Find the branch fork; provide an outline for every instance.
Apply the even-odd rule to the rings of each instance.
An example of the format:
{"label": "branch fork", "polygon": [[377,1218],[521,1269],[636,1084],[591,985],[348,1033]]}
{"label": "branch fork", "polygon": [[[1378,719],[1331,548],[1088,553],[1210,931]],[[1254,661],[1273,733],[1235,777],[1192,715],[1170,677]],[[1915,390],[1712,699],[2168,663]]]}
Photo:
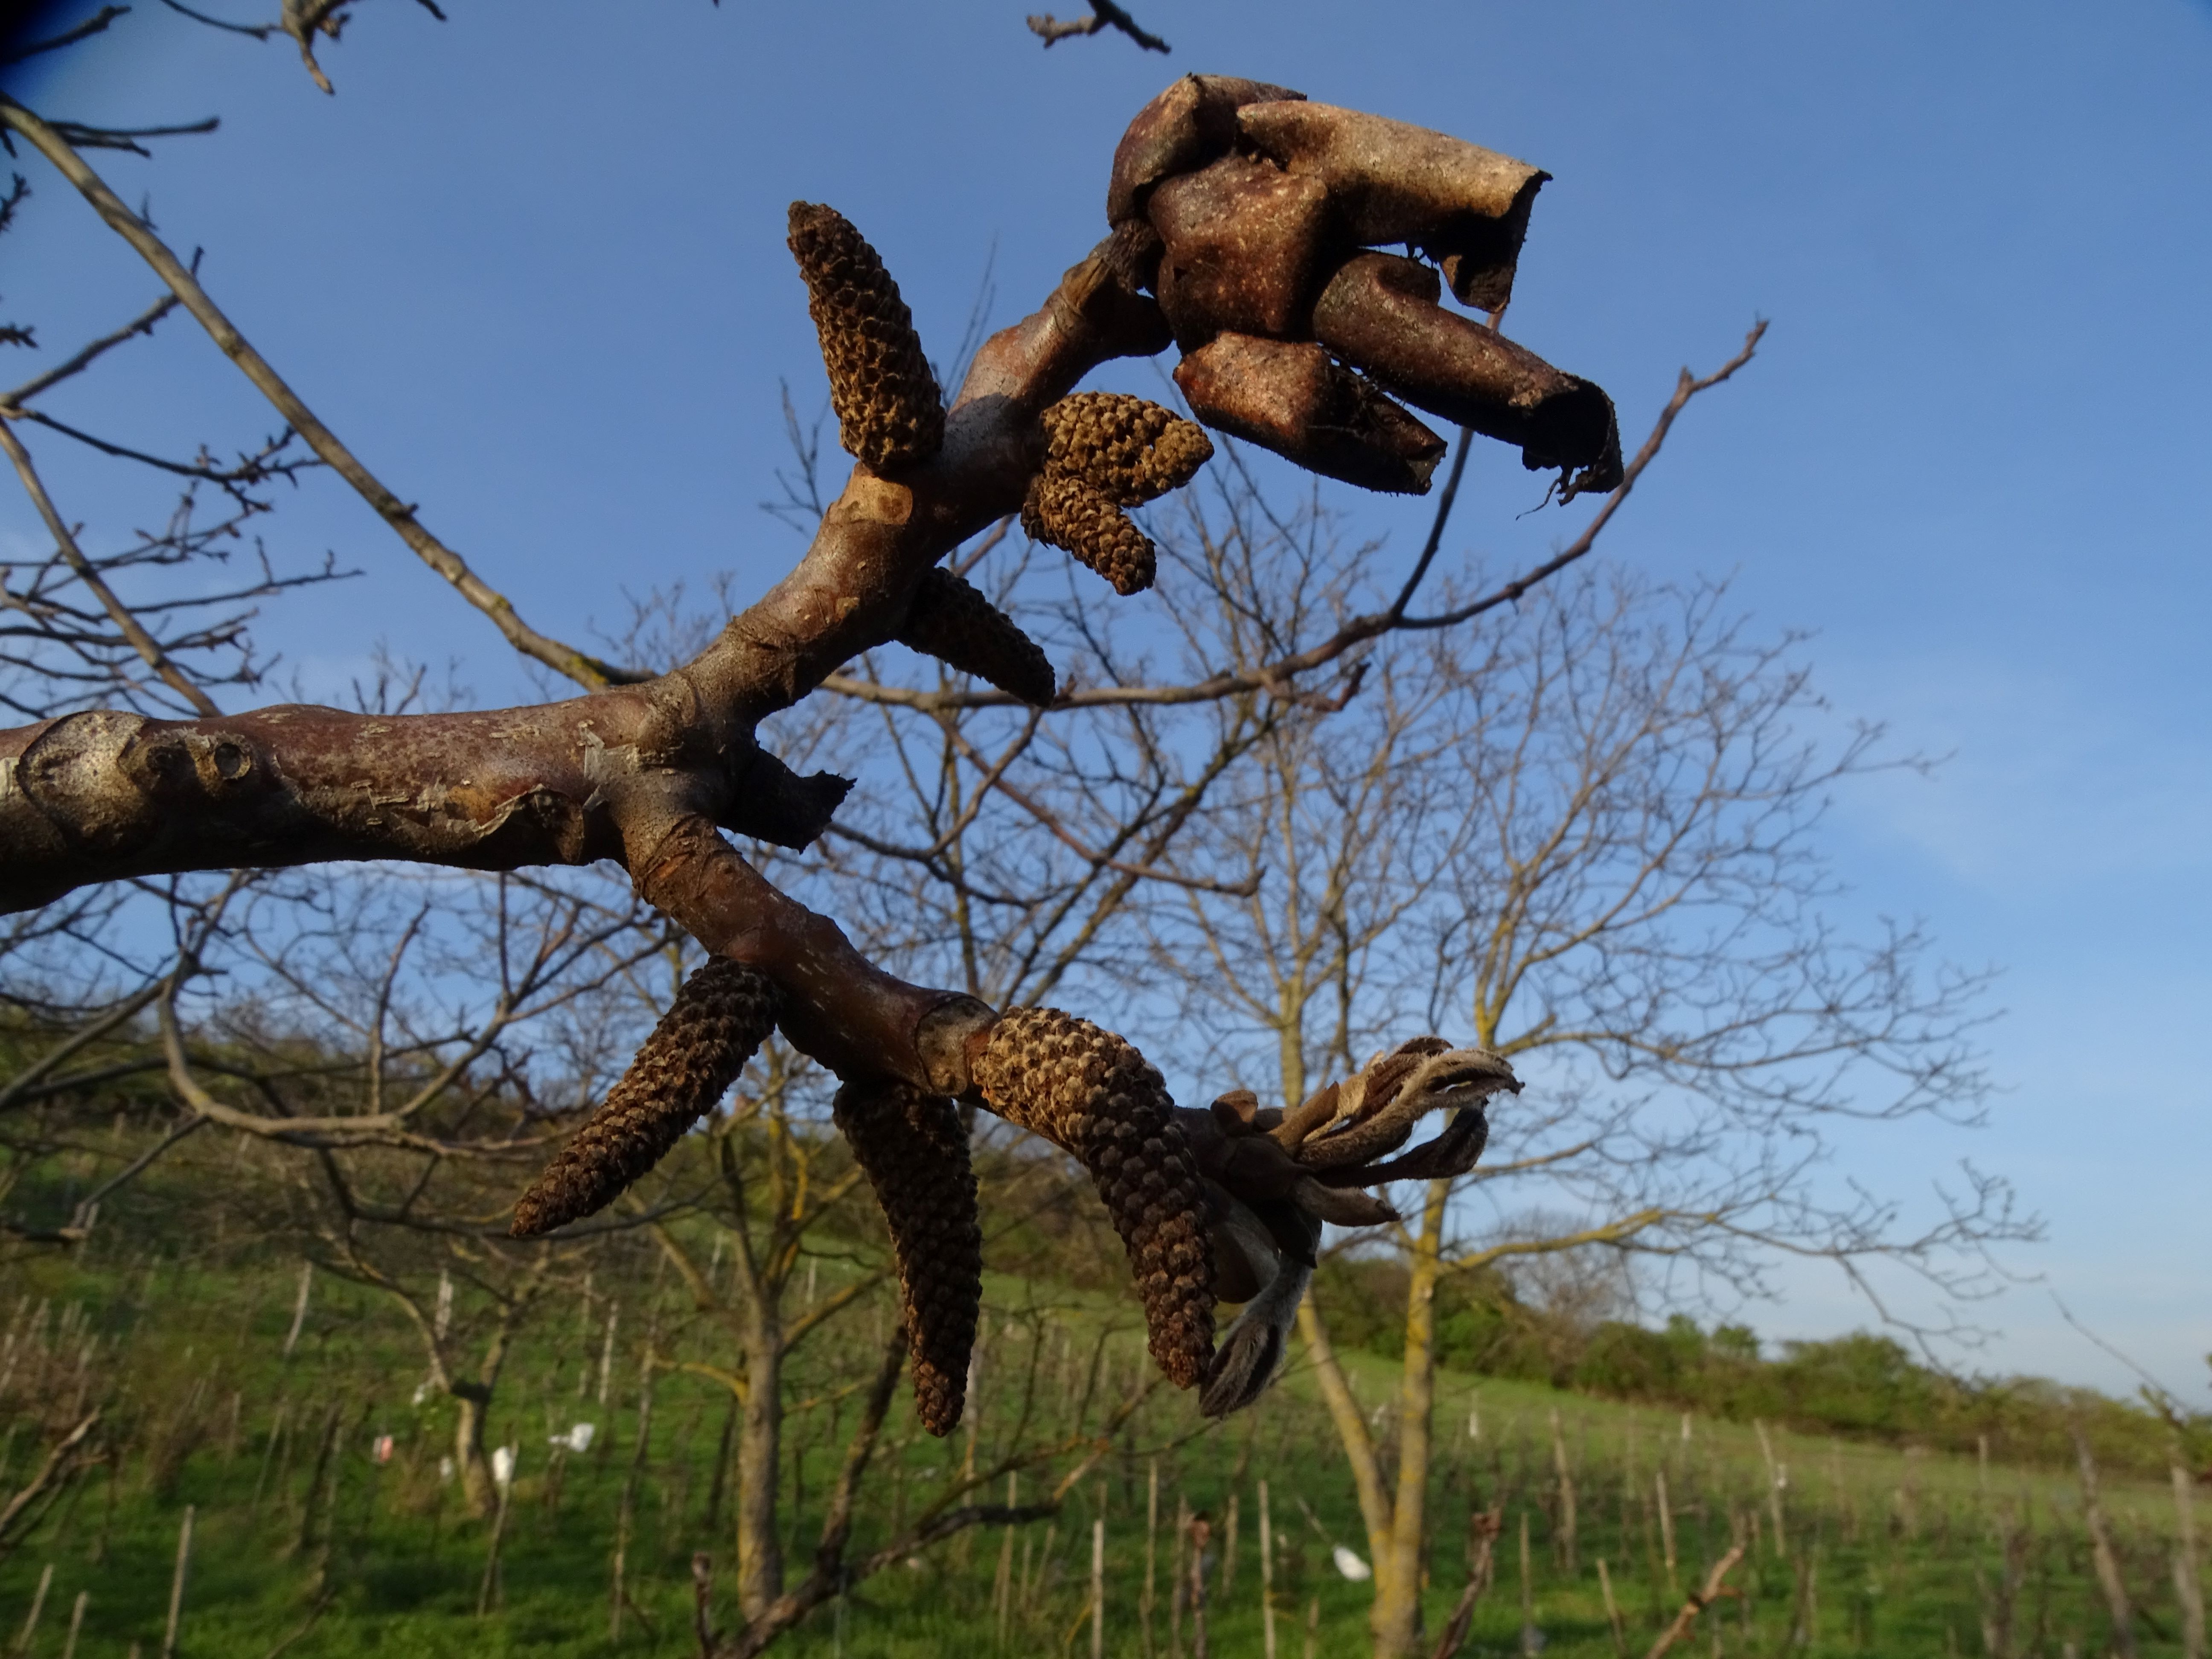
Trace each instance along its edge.
{"label": "branch fork", "polygon": [[[772,1028],[844,1080],[836,1114],[890,1219],[924,1425],[941,1434],[957,1422],[980,1273],[972,1178],[950,1103],[967,1099],[1044,1137],[1085,1164],[1126,1245],[1161,1370],[1217,1414],[1255,1399],[1273,1371],[1324,1224],[1378,1225],[1395,1213],[1364,1188],[1464,1173],[1482,1151],[1484,1099],[1520,1085],[1498,1056],[1420,1038],[1287,1112],[1229,1095],[1203,1111],[1178,1109],[1144,1056],[1111,1031],[1055,1009],[1006,1009],[900,980],[866,959],[835,924],[777,890],[728,842],[726,831],[802,848],[830,826],[848,781],[793,774],[757,742],[758,722],[807,696],[861,652],[896,639],[1040,707],[1058,696],[1052,665],[1015,623],[939,562],[971,536],[1010,514],[1130,595],[1155,580],[1155,550],[1124,510],[1186,484],[1212,453],[1201,425],[1265,445],[1310,470],[1384,490],[1423,492],[1444,445],[1396,399],[1520,446],[1528,465],[1559,468],[1568,494],[1621,482],[1619,441],[1606,396],[1439,302],[1503,310],[1540,171],[1460,141],[1246,80],[1185,76],[1139,113],[1117,149],[1107,205],[1109,233],[1030,317],[988,339],[948,406],[882,258],[834,209],[795,203],[788,226],[853,471],[800,562],[688,665],[639,684],[528,632],[313,416],[54,128],[8,100],[0,116],[50,157],[343,477],[527,651],[593,687],[594,696],[526,708],[387,718],[296,705],[180,721],[97,710],[0,732],[0,908],[30,908],[91,882],[191,870],[392,858],[483,871],[616,860],[641,895],[710,952],[623,1079],[516,1206],[516,1233],[543,1234],[609,1203],[714,1106]],[[1102,362],[1176,347],[1194,422],[1139,399],[1074,390]],[[334,9],[286,3],[287,30],[305,47]],[[1421,1118],[1450,1113],[1436,1138],[1398,1157]],[[1215,1300],[1246,1304],[1216,1352]]]}

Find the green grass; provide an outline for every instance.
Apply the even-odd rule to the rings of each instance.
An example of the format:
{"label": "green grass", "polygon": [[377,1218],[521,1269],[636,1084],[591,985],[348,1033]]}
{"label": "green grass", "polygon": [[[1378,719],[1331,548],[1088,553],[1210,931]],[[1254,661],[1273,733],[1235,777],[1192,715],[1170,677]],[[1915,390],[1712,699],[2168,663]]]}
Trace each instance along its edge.
{"label": "green grass", "polygon": [[[80,1656],[159,1651],[181,1516],[196,1514],[180,1650],[190,1656],[261,1656],[313,1620],[287,1651],[296,1656],[690,1655],[693,1552],[714,1555],[719,1622],[730,1622],[728,1505],[708,1528],[709,1492],[727,1395],[683,1374],[660,1379],[630,1554],[631,1614],[619,1645],[608,1638],[610,1569],[619,1495],[632,1458],[642,1279],[628,1297],[614,1409],[595,1401],[601,1326],[556,1308],[528,1333],[502,1380],[489,1437],[523,1447],[494,1610],[477,1617],[489,1537],[437,1473],[452,1437],[448,1403],[410,1403],[423,1364],[403,1320],[374,1293],[320,1279],[303,1342],[285,1361],[294,1270],[252,1258],[222,1267],[43,1262],[14,1275],[0,1317],[14,1316],[20,1297],[76,1304],[124,1394],[113,1412],[125,1453],[79,1482],[0,1573],[0,1644],[20,1632],[43,1567],[54,1574],[31,1653],[58,1656],[75,1596],[89,1592]],[[2101,1652],[2107,1636],[2069,1474],[1948,1457],[1776,1433],[1789,1555],[1776,1553],[1763,1455],[1753,1429],[1659,1411],[1583,1399],[1530,1384],[1447,1375],[1437,1405],[1429,1624],[1439,1623],[1459,1589],[1469,1499],[1506,1503],[1498,1576],[1464,1652],[1520,1650],[1519,1526],[1528,1522],[1532,1614],[1552,1656],[1611,1656],[1595,1563],[1607,1559],[1634,1654],[1640,1654],[1704,1566],[1758,1515],[1760,1541],[1735,1580],[1747,1595],[1717,1616],[1723,1651],[1740,1655],[1981,1653],[1977,1571],[1994,1582],[2002,1560],[1993,1529],[2008,1505],[2034,1534],[2019,1615],[2021,1653]],[[1012,1567],[1031,1584],[1005,1651],[1085,1653],[1091,1521],[1107,1523],[1109,1653],[1139,1655],[1146,1472],[1158,1459],[1162,1492],[1155,1650],[1167,1652],[1170,1517],[1178,1494],[1224,1524],[1233,1495],[1239,1510],[1232,1579],[1215,1582],[1212,1652],[1261,1653],[1258,1481],[1268,1481],[1278,1550],[1279,1653],[1303,1654],[1309,1605],[1318,1605],[1318,1654],[1364,1654],[1368,1591],[1329,1566],[1329,1541],[1368,1553],[1346,1465],[1307,1377],[1294,1373],[1251,1413],[1209,1429],[1187,1397],[1160,1389],[1054,1522],[1015,1535]],[[869,1582],[787,1639],[792,1654],[994,1656],[994,1584],[1006,1535],[988,1529],[949,1542]],[[1125,1304],[1054,1295],[1036,1397],[1048,1424],[1070,1427],[1098,1335],[1113,1390],[1138,1376],[1141,1345]],[[2162,1486],[2112,1478],[2106,1488],[2147,1656],[2180,1653],[2171,1574],[2172,1495]],[[902,1409],[862,1505],[858,1546],[878,1546],[956,1467],[965,1443],[921,1435]],[[854,1410],[850,1397],[795,1413],[782,1480],[793,1558],[803,1560]],[[993,1281],[978,1455],[1004,1441],[1026,1355],[1026,1285]],[[793,1369],[793,1401],[834,1395],[867,1366],[872,1308]],[[342,1425],[328,1520],[299,1548],[316,1434],[333,1406]],[[1578,1560],[1565,1564],[1549,1419],[1556,1408],[1577,1491]],[[1346,1361],[1386,1443],[1394,1369],[1357,1354]],[[1663,1467],[1677,1516],[1677,1585],[1668,1585],[1650,1494]],[[581,1418],[600,1425],[599,1443],[553,1473],[547,1434]],[[715,1358],[666,1292],[665,1328],[701,1357]],[[1789,1645],[1806,1589],[1812,1601],[1810,1647]],[[20,1479],[32,1451],[18,1437],[9,1472]],[[369,1449],[386,1432],[396,1454],[380,1468]],[[270,1447],[279,1412],[294,1430]]]}

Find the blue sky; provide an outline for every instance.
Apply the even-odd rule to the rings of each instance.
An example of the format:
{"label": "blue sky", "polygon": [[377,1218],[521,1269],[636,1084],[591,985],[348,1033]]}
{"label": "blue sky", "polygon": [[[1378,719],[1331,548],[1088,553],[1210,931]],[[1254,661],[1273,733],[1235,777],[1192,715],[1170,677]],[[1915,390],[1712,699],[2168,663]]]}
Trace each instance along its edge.
{"label": "blue sky", "polygon": [[[317,93],[283,40],[259,46],[189,24],[148,1],[109,36],[15,83],[46,114],[133,123],[222,115],[222,131],[99,164],[203,269],[220,302],[356,450],[538,625],[568,637],[623,618],[622,591],[727,570],[748,594],[786,568],[796,538],[757,510],[782,458],[777,380],[813,407],[820,375],[781,222],[793,197],[834,202],[884,251],[934,350],[951,352],[990,258],[1000,325],[1031,307],[1101,232],[1106,160],[1127,117],[1178,72],[1246,73],[1472,138],[1549,169],[1511,313],[1517,337],[1612,391],[1635,443],[1683,365],[1715,365],[1759,316],[1774,323],[1759,363],[1695,408],[1606,543],[1609,555],[1665,576],[1733,572],[1737,598],[1767,629],[1800,628],[1839,712],[1888,720],[1905,744],[1952,757],[1934,780],[1888,779],[1840,799],[1832,845],[1869,909],[1927,915],[1958,959],[2003,967],[1991,1128],[1872,1133],[1846,1144],[1845,1168],[1898,1188],[1970,1154],[2014,1177],[2051,1235],[2013,1265],[2041,1277],[1985,1312],[2004,1335],[1972,1364],[2126,1387],[2127,1375],[2059,1321],[2049,1291],[2203,1406],[2212,1332],[2208,945],[2212,935],[2212,547],[2202,501],[2212,434],[2212,8],[2177,0],[1990,3],[1162,3],[1136,9],[1176,49],[1165,60],[1109,35],[1041,51],[1012,3],[818,7],[457,0],[445,25],[398,0],[364,4],[326,61],[339,95]],[[271,524],[272,550],[360,565],[365,580],[289,605],[274,635],[308,693],[337,696],[379,640],[459,672],[483,700],[527,695],[490,633],[347,495],[316,480]],[[40,194],[0,251],[0,309],[64,349],[148,303],[155,281],[34,159],[18,163]],[[273,422],[179,318],[130,365],[51,405],[148,447],[246,439]],[[1453,538],[1501,564],[1543,552],[1588,509],[1520,517],[1537,492],[1508,453],[1479,454]],[[65,509],[100,538],[158,511],[47,439],[38,450]],[[1865,1318],[1837,1285],[1793,1275],[1787,1300],[1753,1316],[1769,1335],[1828,1334]],[[1359,524],[1407,544],[1420,512],[1363,498]],[[31,534],[27,505],[0,496],[0,536]]]}

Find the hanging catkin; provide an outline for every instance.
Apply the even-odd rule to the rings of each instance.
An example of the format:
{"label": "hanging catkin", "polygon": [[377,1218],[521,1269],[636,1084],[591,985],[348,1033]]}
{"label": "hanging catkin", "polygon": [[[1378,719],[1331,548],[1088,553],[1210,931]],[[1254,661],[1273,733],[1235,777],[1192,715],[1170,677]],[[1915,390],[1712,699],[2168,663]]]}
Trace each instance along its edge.
{"label": "hanging catkin", "polygon": [[1036,707],[1049,706],[1056,691],[1054,672],[1042,649],[979,591],[957,574],[935,566],[923,576],[896,639],[899,642],[938,659],[960,672],[974,674],[1008,694]]}
{"label": "hanging catkin", "polygon": [[1213,1352],[1212,1259],[1204,1229],[1205,1201],[1195,1163],[1173,1115],[1173,1103],[1158,1072],[1126,1041],[1090,1022],[1053,1009],[1012,1008],[992,1026],[970,1064],[973,1082],[994,1112],[1068,1151],[1085,1165],[1123,1243],[1146,1311],[1151,1352],[1171,1381],[1187,1389],[1200,1382]]}
{"label": "hanging catkin", "polygon": [[694,972],[606,1097],[518,1201],[511,1230],[514,1237],[535,1237],[600,1210],[657,1163],[721,1097],[775,1026],[777,1000],[772,982],[751,967],[715,957]]}
{"label": "hanging catkin", "polygon": [[968,1141],[953,1102],[894,1079],[877,1079],[843,1086],[834,1099],[833,1121],[849,1143],[889,1224],[896,1264],[918,1417],[932,1435],[947,1435],[960,1421],[981,1300],[981,1236]]}

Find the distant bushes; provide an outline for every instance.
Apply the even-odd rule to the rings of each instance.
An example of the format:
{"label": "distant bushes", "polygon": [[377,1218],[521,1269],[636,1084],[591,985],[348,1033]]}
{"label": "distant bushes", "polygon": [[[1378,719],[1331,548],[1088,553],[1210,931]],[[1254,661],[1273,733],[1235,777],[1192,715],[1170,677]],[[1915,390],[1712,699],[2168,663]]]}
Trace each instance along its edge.
{"label": "distant bushes", "polygon": [[[1521,1301],[1501,1274],[1480,1273],[1453,1276],[1438,1288],[1434,1310],[1440,1364],[1454,1370],[1541,1382],[1598,1397],[1690,1410],[1731,1420],[1765,1419],[1809,1432],[1975,1454],[1978,1437],[1986,1436],[1991,1457],[2050,1464],[2072,1458],[2071,1424],[2080,1420],[2103,1463],[2147,1474],[2163,1474],[2173,1453],[2174,1429],[2144,1406],[2035,1378],[1966,1378],[1930,1367],[1893,1337],[1864,1332],[1819,1342],[1784,1342],[1771,1358],[1747,1326],[1723,1324],[1708,1330],[1680,1314],[1655,1329],[1614,1319],[1585,1322],[1559,1317]],[[1337,1345],[1395,1359],[1402,1355],[1406,1275],[1395,1263],[1339,1259],[1324,1265],[1316,1290]],[[2191,1424],[2191,1440],[2203,1442],[2212,1422]]]}

